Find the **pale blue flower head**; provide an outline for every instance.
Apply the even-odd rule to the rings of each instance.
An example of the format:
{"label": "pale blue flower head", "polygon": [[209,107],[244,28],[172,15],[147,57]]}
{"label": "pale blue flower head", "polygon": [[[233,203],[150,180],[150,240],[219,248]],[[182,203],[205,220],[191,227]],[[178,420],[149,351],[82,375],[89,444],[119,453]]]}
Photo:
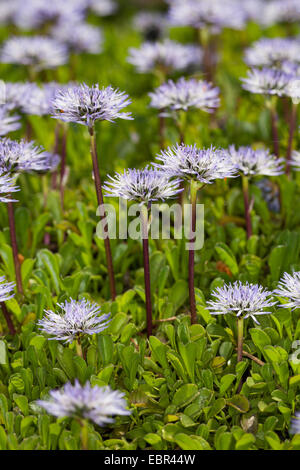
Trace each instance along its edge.
{"label": "pale blue flower head", "polygon": [[42,146],[36,146],[33,141],[27,142],[29,141],[22,140],[18,142],[7,138],[0,139],[0,167],[3,171],[15,173],[38,171],[44,171],[51,170],[59,163],[59,157],[50,153],[45,151]]}
{"label": "pale blue flower head", "polygon": [[80,53],[84,52],[92,54],[99,54],[102,49],[103,38],[102,31],[100,28],[81,21],[73,22],[68,17],[53,26],[50,33],[53,38],[67,46],[70,51],[76,53]]}
{"label": "pale blue flower head", "polygon": [[3,103],[8,110],[21,110],[23,105],[28,99],[31,92],[36,86],[36,84],[31,82],[4,82],[1,88],[1,104]]}
{"label": "pale blue flower head", "polygon": [[89,6],[93,13],[99,16],[109,16],[113,14],[117,11],[118,7],[117,3],[113,0],[100,0],[102,1],[96,0],[88,0],[89,2]]}
{"label": "pale blue flower head", "polygon": [[22,100],[22,104],[21,109],[25,114],[43,116],[51,114],[53,112],[53,108],[52,103],[59,89],[63,89],[64,86],[59,84],[55,82],[50,82],[39,86],[35,84],[27,91],[26,98]]}
{"label": "pale blue flower head", "polygon": [[46,412],[59,418],[68,417],[79,419],[86,419],[100,426],[104,426],[114,422],[113,416],[117,415],[126,416],[131,414],[131,411],[126,409],[127,404],[124,398],[124,394],[118,391],[114,391],[109,386],[103,387],[96,386],[92,387],[88,381],[83,387],[76,379],[75,384],[67,383],[62,390],[51,390],[49,400],[38,400],[37,404],[46,410]]}
{"label": "pale blue flower head", "polygon": [[156,67],[161,67],[169,72],[186,69],[191,66],[196,66],[200,64],[202,60],[203,54],[202,50],[197,46],[189,44],[182,44],[178,42],[167,39],[160,42],[151,42],[149,41],[142,44],[140,48],[130,48],[129,53],[128,62],[135,66],[138,72],[143,73],[153,72]]}
{"label": "pale blue flower head", "polygon": [[274,67],[281,68],[283,62],[287,61],[294,63],[300,63],[300,43],[299,39],[289,38],[262,38],[256,42],[249,48],[245,52],[245,62],[250,67]]}
{"label": "pale blue flower head", "polygon": [[110,321],[110,314],[106,314],[100,315],[102,307],[85,299],[77,301],[72,299],[63,303],[57,304],[59,309],[61,310],[61,313],[56,313],[50,310],[45,310],[45,317],[38,322],[40,329],[45,333],[52,336],[50,339],[65,341],[67,343],[71,343],[79,336],[98,334],[109,326]]}
{"label": "pale blue flower head", "polygon": [[207,29],[213,34],[218,34],[222,29],[227,28],[240,30],[245,27],[247,17],[245,11],[242,6],[240,1],[234,0],[184,0],[186,1],[177,0],[170,2],[169,16],[170,23],[177,26],[191,26],[196,28]]}
{"label": "pale blue flower head", "polygon": [[[16,192],[20,190],[20,188],[15,185],[15,178],[11,176],[7,173],[0,169],[0,202],[5,202],[3,203],[12,202],[17,202],[16,200],[11,198],[11,193]],[[0,283],[1,281],[2,277],[1,279],[0,277]]]}
{"label": "pale blue flower head", "polygon": [[295,309],[300,307],[300,272],[295,272],[291,275],[285,272],[280,280],[278,284],[277,289],[274,290],[274,294],[280,297],[286,298],[289,301],[279,306],[284,308],[288,308]]}
{"label": "pale blue flower head", "polygon": [[285,160],[281,158],[277,158],[276,156],[271,154],[269,150],[265,149],[253,149],[250,147],[244,147],[244,146],[237,148],[232,144],[227,151],[234,165],[238,168],[239,172],[248,177],[263,175],[266,176],[276,176],[284,173],[284,164]]}
{"label": "pale blue flower head", "polygon": [[9,110],[5,105],[1,105],[3,106],[0,106],[0,137],[5,136],[9,133],[14,131],[20,128],[21,127],[21,123],[19,121],[20,117],[17,115],[11,115],[9,114]]}
{"label": "pale blue flower head", "polygon": [[213,300],[207,302],[208,309],[212,315],[229,314],[235,315],[239,318],[246,318],[251,317],[255,323],[259,324],[255,316],[266,314],[271,314],[270,308],[276,305],[277,302],[273,300],[271,292],[259,285],[246,282],[244,285],[241,281],[237,281],[232,284],[226,284],[222,287],[216,288],[212,293]]}
{"label": "pale blue flower head", "polygon": [[140,11],[134,16],[133,24],[136,30],[143,34],[146,40],[152,41],[157,40],[165,36],[168,26],[168,22],[166,17],[164,14],[157,12],[144,11]]}
{"label": "pale blue flower head", "polygon": [[117,197],[142,203],[147,203],[160,200],[163,200],[174,197],[182,190],[179,185],[180,181],[177,179],[171,179],[165,172],[154,169],[149,169],[147,166],[144,170],[128,169],[121,173],[116,173],[114,177],[108,176],[109,179],[102,188],[106,191],[107,196]]}
{"label": "pale blue flower head", "polygon": [[89,127],[93,127],[94,123],[99,120],[106,120],[112,122],[117,118],[126,119],[132,119],[131,114],[127,112],[121,112],[123,108],[127,107],[131,102],[127,94],[111,87],[111,86],[100,88],[97,84],[90,87],[85,84],[81,85],[59,90],[53,102],[53,117],[66,122],[75,122]]}
{"label": "pale blue flower head", "polygon": [[38,71],[45,69],[51,69],[66,64],[68,60],[68,52],[66,46],[52,38],[44,36],[13,36],[6,40],[2,46],[0,56],[0,61],[3,63],[15,64],[29,66]]}
{"label": "pale blue flower head", "polygon": [[156,158],[161,162],[154,166],[172,176],[176,176],[185,180],[195,180],[203,184],[211,184],[217,179],[223,179],[237,176],[237,170],[235,166],[225,150],[216,148],[212,146],[206,149],[200,149],[195,146],[181,145],[177,145],[162,151]]}
{"label": "pale blue flower head", "polygon": [[160,86],[151,93],[149,93],[151,100],[150,106],[156,108],[163,110],[171,110],[173,111],[182,110],[186,111],[190,108],[195,108],[200,109],[206,112],[212,112],[220,105],[219,88],[215,87],[210,83],[203,80],[189,79],[182,77],[176,82],[170,80]]}
{"label": "pale blue flower head", "polygon": [[257,94],[272,95],[283,96],[286,94],[286,90],[291,80],[291,76],[278,69],[266,68],[260,69],[254,68],[248,71],[248,75],[247,78],[242,78],[243,86],[244,89],[249,91],[252,93]]}
{"label": "pale blue flower head", "polygon": [[5,276],[1,276],[0,279],[0,302],[5,302],[9,300],[15,296],[14,290],[15,286],[15,283],[11,282],[6,282]]}

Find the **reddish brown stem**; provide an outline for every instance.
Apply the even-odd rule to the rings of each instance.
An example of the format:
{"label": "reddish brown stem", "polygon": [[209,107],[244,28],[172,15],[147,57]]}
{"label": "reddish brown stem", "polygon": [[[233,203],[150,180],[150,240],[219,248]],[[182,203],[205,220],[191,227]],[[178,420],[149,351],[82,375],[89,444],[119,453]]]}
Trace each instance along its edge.
{"label": "reddish brown stem", "polygon": [[250,210],[249,197],[249,184],[248,179],[246,176],[242,176],[243,196],[244,200],[245,216],[246,224],[247,236],[248,240],[251,237],[252,233],[252,226]]}
{"label": "reddish brown stem", "polygon": [[[104,205],[101,180],[98,162],[98,158],[97,151],[94,129],[90,128],[89,130],[91,138],[91,152],[93,167],[94,180],[97,198],[98,205],[103,207]],[[104,240],[104,244],[105,248],[109,279],[110,289],[112,300],[115,300],[116,296],[115,280],[113,266],[111,249],[110,244],[110,240],[107,232],[107,228],[105,222],[105,215],[101,215],[101,220],[103,223],[103,230],[105,235]]]}
{"label": "reddish brown stem", "polygon": [[279,137],[277,121],[278,121],[278,117],[275,109],[273,108],[272,107],[270,111],[271,113],[271,118],[272,136],[273,140],[274,152],[277,158],[279,158],[280,154]]}
{"label": "reddish brown stem", "polygon": [[66,156],[67,136],[67,130],[64,126],[63,131],[63,133],[61,145],[61,155],[60,176],[60,193],[61,205],[63,211],[64,209],[64,186],[65,184],[64,179],[66,167]]}
{"label": "reddish brown stem", "polygon": [[4,302],[1,302],[1,304],[3,315],[6,321],[8,329],[11,335],[15,335],[16,334],[16,330],[13,324],[10,313],[8,311],[6,306]]}
{"label": "reddish brown stem", "polygon": [[13,203],[12,202],[8,202],[7,204],[8,214],[9,225],[11,241],[15,270],[16,280],[17,289],[20,294],[23,294],[23,290],[21,272],[21,267],[19,258],[18,253],[18,249],[16,235],[15,223]]}
{"label": "reddish brown stem", "polygon": [[142,214],[142,220],[143,242],[143,248],[144,270],[145,293],[146,303],[146,309],[147,331],[147,337],[149,338],[152,334],[152,313],[151,292],[150,271],[149,254],[148,231],[148,224],[147,209],[145,209],[146,215]]}
{"label": "reddish brown stem", "polygon": [[164,149],[165,145],[165,117],[163,116],[159,116],[159,133],[160,149]]}
{"label": "reddish brown stem", "polygon": [[[189,254],[189,294],[191,317],[191,323],[193,324],[197,323],[196,302],[195,298],[194,277],[194,248],[190,247]],[[193,181],[191,184],[191,203],[192,207],[191,222],[191,231],[190,244],[195,244],[195,235],[191,234],[195,234],[196,224],[196,213],[197,191],[197,186]]]}

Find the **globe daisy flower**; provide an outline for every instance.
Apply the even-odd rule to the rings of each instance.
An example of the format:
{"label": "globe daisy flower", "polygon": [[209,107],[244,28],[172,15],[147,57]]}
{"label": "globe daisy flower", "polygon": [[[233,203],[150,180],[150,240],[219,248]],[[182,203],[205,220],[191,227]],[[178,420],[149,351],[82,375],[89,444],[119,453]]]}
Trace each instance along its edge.
{"label": "globe daisy flower", "polygon": [[293,310],[300,307],[300,272],[295,272],[291,275],[285,272],[279,282],[277,287],[274,291],[274,294],[280,297],[286,298],[289,301],[279,306],[285,308],[290,308]]}
{"label": "globe daisy flower", "polygon": [[169,17],[170,23],[176,26],[191,26],[198,29],[202,29],[206,28],[212,34],[218,34],[225,28],[235,29],[239,30],[244,28],[246,23],[246,13],[240,3],[235,0],[212,0],[208,2],[205,0],[187,0],[183,2],[179,0],[175,0],[174,2],[170,2]]}
{"label": "globe daisy flower", "polygon": [[[6,321],[8,329],[10,333],[10,334],[14,335],[16,332],[11,316],[6,307],[5,302],[11,299],[15,296],[14,290],[15,286],[15,283],[11,282],[6,282],[5,276],[0,276],[0,301],[3,315]],[[3,186],[1,182],[2,177],[0,175],[0,193],[2,193],[2,186]],[[8,201],[3,201],[6,202]]]}
{"label": "globe daisy flower", "polygon": [[223,179],[237,176],[237,171],[236,166],[229,157],[227,152],[223,149],[219,149],[212,146],[206,149],[199,149],[196,145],[190,146],[182,144],[171,147],[159,153],[156,158],[159,162],[155,166],[159,169],[173,176],[177,176],[181,179],[192,181],[194,180],[201,185],[209,184],[213,183],[216,179]]}
{"label": "globe daisy flower", "polygon": [[[8,203],[9,202],[16,202],[16,200],[12,199],[11,198],[11,193],[19,191],[21,189],[17,186],[15,186],[15,178],[14,178],[2,170],[0,170],[0,202]],[[0,277],[0,281],[1,283],[1,279]]]}
{"label": "globe daisy flower", "polygon": [[269,150],[263,149],[253,149],[250,147],[241,147],[237,148],[233,145],[231,145],[228,150],[229,157],[240,173],[242,177],[242,186],[244,202],[247,237],[248,239],[252,234],[252,224],[250,211],[249,194],[249,179],[258,176],[277,176],[284,173],[284,159],[280,158],[276,158],[276,156],[271,154]]}
{"label": "globe daisy flower", "polygon": [[[29,142],[22,140],[19,142],[6,138],[0,140],[0,170],[5,173],[19,174],[23,172],[42,171],[46,171],[55,168],[59,161],[59,157],[48,152],[44,151],[44,149],[35,145],[34,142]],[[18,293],[23,293],[21,271],[15,228],[14,212],[12,202],[8,202],[7,204],[10,232],[17,284]]]}
{"label": "globe daisy flower", "polygon": [[97,334],[104,330],[109,326],[110,321],[110,314],[100,315],[101,311],[101,307],[95,303],[92,303],[85,299],[77,301],[72,299],[63,303],[56,304],[61,313],[56,313],[51,310],[45,310],[45,315],[43,319],[39,320],[38,324],[41,331],[51,336],[49,339],[63,341],[67,343],[71,343],[76,339],[78,353],[82,356],[81,345],[81,338],[85,336]]}
{"label": "globe daisy flower", "polygon": [[[246,282],[237,281],[233,283],[226,284],[222,287],[216,288],[212,293],[213,300],[207,301],[207,308],[212,315],[223,315],[228,314],[235,315],[237,319],[237,360],[238,362],[242,361],[243,351],[244,319],[251,317],[256,324],[259,324],[257,317],[261,315],[272,314],[271,308],[275,306],[277,302],[273,300],[272,293],[266,289],[259,285]],[[243,382],[241,382],[238,390],[240,391]]]}
{"label": "globe daisy flower", "polygon": [[106,192],[106,196],[117,197],[138,202],[142,204],[146,204],[156,201],[171,198],[177,195],[180,191],[178,179],[171,179],[165,172],[147,168],[142,170],[130,169],[126,170],[122,173],[116,173],[114,177],[108,176],[109,180],[107,180],[103,188]]}
{"label": "globe daisy flower", "polygon": [[169,175],[164,172],[147,168],[140,170],[132,169],[124,170],[124,173],[116,173],[114,177],[110,177],[104,186],[107,196],[117,197],[138,202],[141,207],[140,215],[141,221],[144,264],[145,293],[146,301],[147,336],[152,335],[152,310],[149,261],[148,226],[148,211],[152,202],[169,198],[176,196],[181,190],[178,179],[171,180]]}
{"label": "globe daisy flower", "polygon": [[270,67],[281,68],[283,62],[299,63],[300,49],[300,44],[299,40],[292,38],[262,38],[254,43],[250,48],[246,49],[245,54],[245,62],[250,67]]}
{"label": "globe daisy flower", "polygon": [[58,156],[45,151],[43,147],[37,145],[32,141],[29,142],[24,140],[18,142],[5,137],[4,139],[0,139],[0,167],[6,171],[16,173],[38,171],[45,171],[53,169],[58,164],[59,158]]}
{"label": "globe daisy flower", "polygon": [[[207,184],[211,184],[217,179],[222,179],[237,176],[237,170],[225,150],[221,149],[217,149],[212,146],[207,149],[199,149],[195,146],[177,145],[178,146],[170,147],[156,156],[160,163],[156,164],[157,168],[165,172],[171,176],[176,176],[183,180],[187,180],[189,183],[191,208],[191,239],[194,243],[195,238],[196,220],[197,198],[198,190],[203,188]],[[192,247],[189,251],[189,292],[191,316],[191,322],[196,323],[197,319],[195,293],[194,284],[194,249],[192,242]]]}
{"label": "globe daisy flower", "polygon": [[80,85],[59,90],[53,102],[53,117],[62,121],[78,123],[92,128],[97,121],[107,120],[113,123],[117,118],[126,119],[132,119],[130,113],[121,110],[132,103],[127,94],[111,87],[111,86],[100,88],[98,84],[94,85],[90,87],[85,84]]}
{"label": "globe daisy flower", "polygon": [[53,112],[53,101],[59,89],[61,89],[65,87],[55,82],[44,83],[41,87],[35,84],[34,84],[28,89],[26,95],[23,95],[23,99],[20,99],[21,107],[22,111],[26,114],[30,115],[47,116]]}
{"label": "globe daisy flower", "polygon": [[260,69],[254,68],[248,72],[248,77],[243,79],[242,80],[244,89],[256,94],[261,94],[265,96],[266,103],[267,107],[270,111],[272,129],[274,148],[274,152],[277,157],[280,155],[279,140],[277,124],[277,110],[276,112],[277,97],[286,96],[288,87],[290,86],[291,76],[282,71],[277,69],[267,68]]}
{"label": "globe daisy flower", "polygon": [[248,146],[236,147],[235,145],[231,145],[228,150],[228,153],[234,165],[238,168],[239,172],[249,178],[256,176],[277,176],[283,174],[283,168],[284,158],[277,159],[274,155],[272,155],[268,149],[254,149]]}
{"label": "globe daisy flower", "polygon": [[110,16],[114,14],[117,10],[118,6],[116,2],[112,0],[101,0],[99,3],[99,0],[89,0],[89,6],[93,13],[101,17]]}
{"label": "globe daisy flower", "polygon": [[[118,118],[125,119],[133,119],[130,113],[121,111],[131,103],[127,94],[111,87],[111,86],[99,88],[98,84],[89,87],[85,84],[78,85],[58,91],[57,95],[53,101],[53,117],[61,120],[65,122],[75,122],[87,126],[91,137],[91,153],[93,165],[93,170],[98,206],[104,208],[103,202],[102,185],[99,170],[96,139],[95,134],[95,122],[104,120],[112,122]],[[104,240],[111,295],[113,300],[116,296],[115,281],[113,267],[111,249],[108,235]],[[106,224],[102,216],[103,229],[105,230]]]}
{"label": "globe daisy flower", "polygon": [[9,113],[9,109],[4,105],[5,106],[0,106],[0,137],[2,137],[6,135],[11,132],[15,131],[21,127],[21,125],[19,121],[20,117],[17,115],[10,115]]}
{"label": "globe daisy flower", "polygon": [[[82,427],[86,429],[86,421],[89,421],[99,426],[104,426],[114,422],[113,416],[119,415],[122,416],[127,416],[131,414],[130,410],[126,409],[127,404],[124,398],[124,394],[118,391],[112,390],[109,386],[103,387],[96,386],[92,387],[88,381],[83,387],[76,379],[75,384],[67,383],[62,389],[50,391],[49,398],[45,400],[38,400],[37,404],[46,410],[46,412],[58,418],[70,417],[79,421]],[[84,432],[82,432],[82,445],[83,449],[87,449],[88,445],[88,439]]]}
{"label": "globe daisy flower", "polygon": [[82,53],[84,52],[92,54],[98,54],[102,51],[103,36],[100,28],[81,21],[73,22],[68,18],[66,18],[58,22],[51,30],[50,34],[56,40],[66,45],[71,52],[76,53]]}
{"label": "globe daisy flower", "polygon": [[266,68],[260,69],[254,68],[250,70],[249,69],[247,78],[242,78],[243,85],[242,85],[244,89],[252,93],[257,94],[283,96],[286,94],[286,90],[291,80],[291,76],[278,69]]}
{"label": "globe daisy flower", "polygon": [[215,87],[210,83],[202,80],[190,79],[186,79],[183,77],[176,82],[169,80],[149,94],[151,101],[150,106],[158,109],[175,111],[182,110],[186,111],[190,108],[196,108],[211,113],[220,105],[219,88]]}
{"label": "globe daisy flower", "polygon": [[149,41],[142,44],[140,48],[130,48],[129,53],[128,62],[133,65],[139,73],[146,73],[153,72],[158,69],[167,73],[186,69],[191,66],[194,66],[201,63],[202,57],[202,52],[200,48],[191,44],[186,45],[167,39],[160,42],[151,42]]}
{"label": "globe daisy flower", "polygon": [[31,67],[36,71],[40,71],[46,69],[51,69],[66,64],[68,60],[68,52],[66,46],[52,38],[44,36],[15,36],[8,39],[3,43],[0,55],[0,62],[5,63],[23,65]]}
{"label": "globe daisy flower", "polygon": [[1,97],[1,101],[7,110],[11,111],[14,110],[22,110],[22,106],[27,100],[31,92],[31,90],[36,88],[37,86],[36,84],[29,82],[5,82],[3,88],[3,96]]}

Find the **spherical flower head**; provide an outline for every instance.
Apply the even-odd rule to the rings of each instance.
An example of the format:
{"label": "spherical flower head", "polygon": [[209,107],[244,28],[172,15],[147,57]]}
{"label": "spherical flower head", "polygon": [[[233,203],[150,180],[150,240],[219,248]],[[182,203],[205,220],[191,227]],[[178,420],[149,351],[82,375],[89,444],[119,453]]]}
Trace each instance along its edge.
{"label": "spherical flower head", "polygon": [[15,283],[11,282],[6,282],[5,277],[6,276],[1,276],[0,279],[0,302],[5,302],[9,300],[15,296],[14,290],[15,286]]}
{"label": "spherical flower head", "polygon": [[169,176],[164,172],[146,167],[146,168],[142,170],[132,169],[124,170],[124,173],[116,173],[114,177],[108,176],[109,179],[103,187],[107,196],[117,197],[142,203],[148,203],[160,200],[163,200],[174,197],[182,190],[179,185],[180,181],[176,179],[171,180]]}
{"label": "spherical flower head", "polygon": [[129,53],[128,62],[135,66],[138,72],[143,73],[153,72],[159,66],[168,72],[179,70],[183,70],[201,63],[203,54],[201,49],[198,47],[190,44],[186,45],[167,39],[161,42],[144,42],[140,48],[130,48]]}
{"label": "spherical flower head", "polygon": [[295,272],[291,275],[287,273],[284,273],[278,284],[277,289],[274,290],[274,294],[280,297],[286,298],[290,302],[286,302],[280,306],[284,308],[288,308],[295,309],[300,307],[300,272]]}
{"label": "spherical flower head", "polygon": [[9,114],[9,110],[5,105],[1,105],[3,106],[0,106],[0,135],[1,137],[6,135],[11,132],[15,131],[21,127],[21,125],[19,121],[20,117],[17,115],[11,115]]}
{"label": "spherical flower head", "polygon": [[295,39],[287,38],[262,38],[256,42],[249,48],[245,52],[245,61],[248,66],[253,67],[276,67],[281,68],[282,63],[285,61],[296,63],[300,61],[300,41]]}
{"label": "spherical flower head", "polygon": [[42,147],[36,146],[34,142],[22,140],[19,142],[6,138],[4,139],[0,139],[0,167],[5,171],[15,173],[38,171],[45,171],[53,169],[58,163],[58,156],[57,156],[45,151]]}
{"label": "spherical flower head", "polygon": [[3,86],[0,91],[1,93],[1,103],[4,104],[6,109],[10,111],[14,110],[21,109],[23,104],[27,101],[32,89],[36,88],[36,84],[29,82],[5,82]]}
{"label": "spherical flower head", "polygon": [[207,149],[199,149],[195,146],[178,145],[168,148],[156,156],[160,163],[154,166],[172,176],[176,176],[185,180],[195,180],[203,184],[211,184],[217,179],[222,179],[237,176],[237,170],[235,166],[224,149],[217,149],[212,146]]}
{"label": "spherical flower head", "polygon": [[174,81],[170,80],[159,87],[153,92],[149,94],[151,101],[150,106],[156,108],[166,110],[182,110],[186,111],[190,108],[195,108],[200,109],[206,112],[213,112],[220,105],[219,88],[215,87],[210,83],[202,80],[190,79],[186,79],[182,77],[175,83]]}
{"label": "spherical flower head", "polygon": [[300,434],[300,412],[296,412],[294,418],[292,418],[291,423],[290,433],[293,434]]}
{"label": "spherical flower head", "polygon": [[112,122],[117,118],[126,119],[132,119],[131,114],[120,111],[131,103],[127,94],[111,87],[111,86],[99,88],[98,84],[90,87],[85,84],[81,85],[59,90],[53,102],[53,117],[66,122],[75,122],[89,127],[93,127],[95,122],[99,120],[106,120]]}
{"label": "spherical flower head", "polygon": [[26,100],[22,100],[22,112],[29,115],[34,115],[43,116],[51,114],[53,111],[52,104],[58,90],[63,87],[55,82],[51,82],[45,84],[41,87],[35,84],[30,88],[27,92]]}
{"label": "spherical flower head", "polygon": [[206,0],[185,0],[184,2],[180,0],[176,0],[170,3],[169,16],[170,21],[173,25],[180,26],[191,26],[195,28],[207,29],[213,34],[217,34],[221,32],[223,28],[229,28],[239,30],[245,28],[246,16],[246,12],[241,6],[241,2],[237,2],[236,0],[210,0],[209,2]]}
{"label": "spherical flower head", "polygon": [[44,36],[16,36],[8,39],[3,44],[0,56],[0,61],[3,63],[15,64],[29,66],[33,67],[37,71],[45,69],[51,69],[66,64],[68,60],[68,52],[66,46],[52,38]]}
{"label": "spherical flower head", "polygon": [[0,170],[0,202],[5,202],[3,203],[12,202],[17,202],[16,200],[11,198],[11,193],[16,192],[20,190],[20,188],[15,185],[15,178],[12,177],[1,169]]}
{"label": "spherical flower head", "polygon": [[284,159],[280,158],[276,158],[276,156],[271,154],[269,150],[263,149],[257,149],[255,150],[250,147],[241,147],[237,148],[232,144],[227,151],[234,165],[238,168],[239,172],[248,177],[263,175],[266,176],[276,176],[284,173]]}
{"label": "spherical flower head", "polygon": [[290,97],[293,103],[293,104],[298,105],[300,102],[300,77],[292,77],[286,89],[286,96]]}
{"label": "spherical flower head", "polygon": [[67,383],[62,390],[51,390],[49,400],[40,400],[36,402],[50,414],[59,418],[68,417],[88,420],[100,426],[103,426],[114,422],[111,416],[119,415],[126,416],[131,414],[130,410],[126,409],[127,404],[124,398],[124,394],[118,391],[113,391],[109,386],[103,387],[96,386],[92,387],[88,381],[83,387],[75,379],[75,384]]}
{"label": "spherical flower head", "polygon": [[247,78],[242,79],[244,89],[256,94],[284,96],[286,93],[287,86],[290,84],[291,76],[287,74],[280,70],[268,68],[259,69],[255,68],[247,72],[248,74]]}
{"label": "spherical flower head", "polygon": [[95,14],[99,16],[109,16],[113,14],[117,11],[118,7],[117,3],[115,1],[111,0],[100,0],[102,1],[96,0],[89,0],[89,6],[93,12]]}
{"label": "spherical flower head", "polygon": [[84,22],[72,22],[67,18],[55,25],[51,30],[51,34],[54,38],[67,46],[69,50],[75,53],[87,52],[93,54],[99,54],[102,49],[103,38],[101,28],[93,26]]}
{"label": "spherical flower head", "polygon": [[69,301],[65,301],[65,303],[57,304],[61,311],[61,313],[56,313],[50,310],[45,310],[46,316],[37,323],[43,332],[52,336],[50,339],[65,341],[67,343],[73,342],[75,338],[84,335],[91,335],[99,333],[108,327],[111,320],[109,318],[111,314],[100,315],[101,311],[101,307],[84,299],[77,301],[71,298]]}
{"label": "spherical flower head", "polygon": [[226,314],[230,313],[235,315],[239,318],[246,318],[251,317],[258,325],[259,323],[255,316],[266,314],[270,314],[272,313],[269,309],[278,303],[272,299],[272,293],[265,289],[261,285],[253,284],[246,282],[244,285],[241,281],[237,281],[232,284],[226,284],[222,287],[218,287],[211,293],[215,300],[207,301],[208,309],[212,315]]}

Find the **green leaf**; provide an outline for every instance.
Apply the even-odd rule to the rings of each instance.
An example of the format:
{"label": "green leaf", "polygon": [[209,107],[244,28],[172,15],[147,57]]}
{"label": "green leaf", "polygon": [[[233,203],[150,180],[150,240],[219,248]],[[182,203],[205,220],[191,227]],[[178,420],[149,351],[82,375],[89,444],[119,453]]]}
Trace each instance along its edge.
{"label": "green leaf", "polygon": [[221,261],[226,264],[230,270],[233,275],[233,276],[237,276],[239,272],[239,270],[237,262],[235,257],[233,253],[228,246],[223,243],[220,242],[215,245],[215,249]]}
{"label": "green leaf", "polygon": [[245,396],[241,395],[234,395],[234,396],[227,400],[227,404],[232,407],[239,411],[241,413],[245,413],[249,411],[250,407],[249,401],[248,400]]}

